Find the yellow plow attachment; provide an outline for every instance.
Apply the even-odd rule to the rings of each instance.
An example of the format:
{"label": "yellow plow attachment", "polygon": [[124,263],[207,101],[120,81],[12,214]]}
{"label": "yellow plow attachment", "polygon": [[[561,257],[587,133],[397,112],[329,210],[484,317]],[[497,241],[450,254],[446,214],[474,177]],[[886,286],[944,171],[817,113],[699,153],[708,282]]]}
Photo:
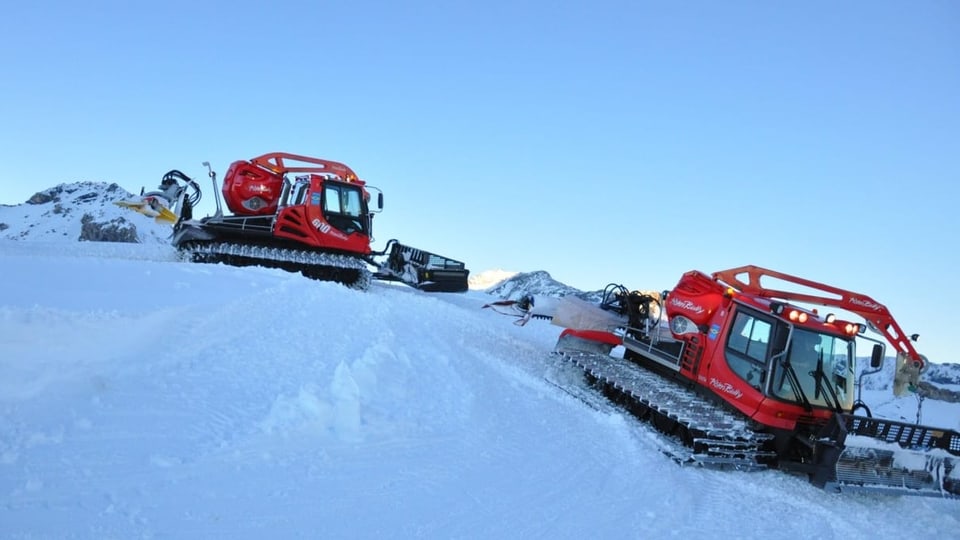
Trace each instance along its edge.
{"label": "yellow plow attachment", "polygon": [[132,210],[146,216],[154,218],[157,223],[173,225],[178,221],[179,217],[167,207],[148,199],[143,199],[135,201],[114,201],[115,205]]}

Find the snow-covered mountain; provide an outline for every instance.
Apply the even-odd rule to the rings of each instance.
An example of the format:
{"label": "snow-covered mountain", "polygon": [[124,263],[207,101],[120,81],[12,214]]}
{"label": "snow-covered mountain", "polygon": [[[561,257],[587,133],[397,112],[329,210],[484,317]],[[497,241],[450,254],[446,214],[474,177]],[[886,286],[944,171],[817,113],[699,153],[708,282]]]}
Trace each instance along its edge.
{"label": "snow-covered mountain", "polygon": [[518,274],[518,272],[508,271],[500,269],[492,269],[479,272],[471,272],[468,279],[469,289],[474,290],[486,290]]}
{"label": "snow-covered mountain", "polygon": [[145,217],[114,205],[114,201],[133,198],[133,195],[114,183],[84,181],[63,184],[38,192],[22,204],[14,205],[0,205],[0,238],[15,240],[46,241],[93,241],[116,242],[167,243],[171,230],[169,226],[158,224]]}
{"label": "snow-covered mountain", "polygon": [[600,303],[603,291],[593,291],[585,292],[553,279],[547,271],[538,271],[517,273],[486,289],[486,292],[496,297],[508,300],[517,300],[527,295],[554,297],[558,298],[568,296],[574,296],[588,301]]}

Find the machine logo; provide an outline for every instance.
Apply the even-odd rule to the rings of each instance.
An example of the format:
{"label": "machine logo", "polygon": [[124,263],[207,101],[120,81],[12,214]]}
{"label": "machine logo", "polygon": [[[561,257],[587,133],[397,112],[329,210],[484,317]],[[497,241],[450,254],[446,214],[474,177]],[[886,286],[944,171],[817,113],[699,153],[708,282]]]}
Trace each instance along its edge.
{"label": "machine logo", "polygon": [[314,227],[319,231],[324,234],[328,234],[332,228],[329,224],[323,222],[317,218],[314,218],[312,222],[311,222]]}
{"label": "machine logo", "polygon": [[704,308],[690,300],[684,299],[672,298],[670,304],[678,308],[693,312],[698,314],[703,312]]}
{"label": "machine logo", "polygon": [[708,339],[712,340],[716,340],[718,338],[720,331],[720,325],[716,324],[711,324],[708,335]]}
{"label": "machine logo", "polygon": [[876,311],[880,311],[881,307],[878,303],[869,301],[854,297],[850,297],[849,302],[858,306],[867,308]]}
{"label": "machine logo", "polygon": [[742,391],[736,388],[730,383],[722,382],[715,378],[711,376],[710,381],[711,386],[718,390],[722,392],[730,395],[737,399],[739,399],[742,395]]}
{"label": "machine logo", "polygon": [[318,218],[314,218],[311,223],[320,233],[331,236],[340,240],[348,240],[347,236],[338,230],[333,228],[330,224],[324,222]]}

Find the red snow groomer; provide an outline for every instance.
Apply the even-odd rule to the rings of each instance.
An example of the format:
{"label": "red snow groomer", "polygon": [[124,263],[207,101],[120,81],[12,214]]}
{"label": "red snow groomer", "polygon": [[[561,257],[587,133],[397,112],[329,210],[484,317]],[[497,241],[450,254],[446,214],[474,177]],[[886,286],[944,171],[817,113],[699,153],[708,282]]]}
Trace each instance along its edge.
{"label": "red snow groomer", "polygon": [[[368,185],[346,164],[323,159],[286,153],[272,153],[230,164],[222,184],[222,194],[230,214],[224,214],[219,197],[215,215],[192,220],[192,207],[199,198],[199,189],[195,182],[177,170],[165,175],[161,191],[150,193],[152,203],[164,198],[166,208],[156,219],[174,223],[173,245],[197,262],[219,262],[239,266],[255,265],[280,268],[301,273],[312,278],[339,282],[364,289],[372,279],[399,281],[425,291],[463,292],[467,289],[468,272],[465,263],[389,240],[383,251],[372,251],[373,215],[383,209],[383,193]],[[138,208],[152,208],[138,201],[122,201],[117,203],[148,214]],[[216,173],[204,162],[217,194]],[[377,197],[371,201],[371,191],[377,191]]]}
{"label": "red snow groomer", "polygon": [[[645,293],[608,286],[601,308],[620,317],[620,323],[578,324],[590,317],[572,316],[558,307],[553,322],[564,327],[556,351],[576,364],[607,397],[684,444],[678,461],[748,469],[777,468],[806,475],[814,484],[832,491],[862,491],[960,498],[960,435],[956,431],[873,417],[859,395],[860,383],[855,365],[857,340],[872,342],[868,374],[881,371],[886,344],[893,345],[897,359],[893,392],[899,395],[916,389],[925,360],[885,307],[871,297],[753,265],[707,274],[695,270],[684,274],[671,292]],[[771,280],[805,292],[795,292],[764,286]],[[838,313],[823,314],[799,304],[825,306]],[[860,321],[839,318],[844,311]],[[867,335],[866,330],[880,334],[884,341]],[[623,357],[608,354],[616,347]]]}

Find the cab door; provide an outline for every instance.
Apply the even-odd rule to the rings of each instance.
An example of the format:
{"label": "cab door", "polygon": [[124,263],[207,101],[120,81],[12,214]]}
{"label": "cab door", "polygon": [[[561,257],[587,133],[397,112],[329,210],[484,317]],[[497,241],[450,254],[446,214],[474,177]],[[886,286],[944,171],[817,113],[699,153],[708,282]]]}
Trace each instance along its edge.
{"label": "cab door", "polygon": [[710,363],[705,379],[700,381],[726,401],[749,416],[753,414],[763,399],[763,389],[766,382],[767,364],[771,349],[772,339],[776,325],[775,320],[762,313],[739,304],[734,304],[726,336],[718,336],[719,342],[714,352],[715,361]]}

